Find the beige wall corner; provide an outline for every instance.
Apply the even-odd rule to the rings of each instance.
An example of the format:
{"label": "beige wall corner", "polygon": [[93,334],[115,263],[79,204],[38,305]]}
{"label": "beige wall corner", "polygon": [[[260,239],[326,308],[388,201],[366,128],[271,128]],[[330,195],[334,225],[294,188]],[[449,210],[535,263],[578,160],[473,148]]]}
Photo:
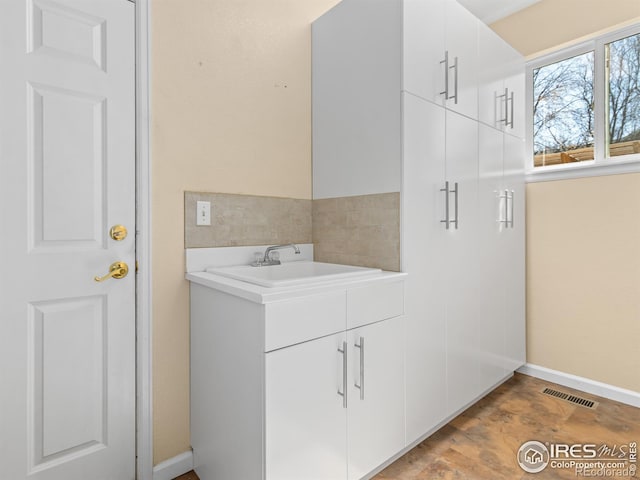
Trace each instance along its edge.
{"label": "beige wall corner", "polygon": [[527,362],[640,392],[640,268],[640,173],[531,184],[527,185]]}
{"label": "beige wall corner", "polygon": [[491,24],[491,28],[525,56],[531,56],[559,46],[594,34],[620,24],[640,21],[640,0],[542,0],[529,7],[508,17]]}
{"label": "beige wall corner", "polygon": [[265,195],[305,199],[311,199],[311,82],[310,23],[339,0],[153,0],[151,7],[151,72],[153,275],[154,457],[155,464],[189,450],[189,329],[188,284],[184,279],[184,190]]}

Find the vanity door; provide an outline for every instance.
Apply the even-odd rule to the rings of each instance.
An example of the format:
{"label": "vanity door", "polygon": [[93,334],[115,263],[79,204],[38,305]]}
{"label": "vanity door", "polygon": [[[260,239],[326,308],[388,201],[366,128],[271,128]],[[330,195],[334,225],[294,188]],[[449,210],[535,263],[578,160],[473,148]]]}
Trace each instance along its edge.
{"label": "vanity door", "polygon": [[265,354],[265,455],[267,480],[307,480],[346,479],[347,469],[346,421],[347,357],[349,351],[344,332],[331,335],[273,351]]}

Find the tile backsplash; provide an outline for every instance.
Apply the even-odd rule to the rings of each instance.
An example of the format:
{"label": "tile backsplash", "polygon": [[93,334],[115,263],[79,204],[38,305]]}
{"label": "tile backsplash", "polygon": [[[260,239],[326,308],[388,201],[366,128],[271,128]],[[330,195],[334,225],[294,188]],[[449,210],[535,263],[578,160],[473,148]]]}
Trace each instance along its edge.
{"label": "tile backsplash", "polygon": [[400,193],[389,193],[313,200],[313,228],[314,260],[322,262],[336,263],[379,268],[390,271],[400,271]]}
{"label": "tile backsplash", "polygon": [[[390,271],[400,271],[400,196],[398,192],[390,193],[311,200],[233,194],[185,192],[185,248],[227,247],[234,246],[269,245],[285,243],[313,244],[315,261],[379,268]],[[196,226],[196,201],[209,201],[211,205],[211,226]]]}
{"label": "tile backsplash", "polygon": [[[185,192],[185,248],[236,246],[261,245],[270,245],[284,243],[312,243],[312,200],[233,194]],[[211,201],[211,226],[196,226],[196,201]]]}

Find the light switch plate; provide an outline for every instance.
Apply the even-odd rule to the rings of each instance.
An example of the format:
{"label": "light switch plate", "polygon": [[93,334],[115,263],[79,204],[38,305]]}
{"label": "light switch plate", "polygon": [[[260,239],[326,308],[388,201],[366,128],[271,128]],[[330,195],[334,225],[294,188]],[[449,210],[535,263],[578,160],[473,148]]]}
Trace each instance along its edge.
{"label": "light switch plate", "polygon": [[197,201],[196,208],[196,226],[211,226],[211,203],[207,201]]}

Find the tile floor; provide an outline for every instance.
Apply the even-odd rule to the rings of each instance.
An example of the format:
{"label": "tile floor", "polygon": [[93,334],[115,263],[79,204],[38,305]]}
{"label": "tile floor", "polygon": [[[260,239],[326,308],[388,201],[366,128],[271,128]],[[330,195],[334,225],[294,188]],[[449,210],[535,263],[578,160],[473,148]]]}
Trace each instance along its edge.
{"label": "tile floor", "polygon": [[[430,480],[435,479],[486,480],[518,480],[577,479],[575,469],[554,469],[549,467],[537,474],[526,474],[518,465],[516,456],[521,445],[528,440],[562,444],[586,443],[619,447],[634,442],[640,444],[640,409],[570,389],[517,373],[513,378],[464,412],[377,475],[373,480]],[[592,410],[540,393],[545,386],[599,402],[598,407]],[[189,472],[175,480],[199,480],[195,472]],[[630,478],[616,473],[608,478]]]}

